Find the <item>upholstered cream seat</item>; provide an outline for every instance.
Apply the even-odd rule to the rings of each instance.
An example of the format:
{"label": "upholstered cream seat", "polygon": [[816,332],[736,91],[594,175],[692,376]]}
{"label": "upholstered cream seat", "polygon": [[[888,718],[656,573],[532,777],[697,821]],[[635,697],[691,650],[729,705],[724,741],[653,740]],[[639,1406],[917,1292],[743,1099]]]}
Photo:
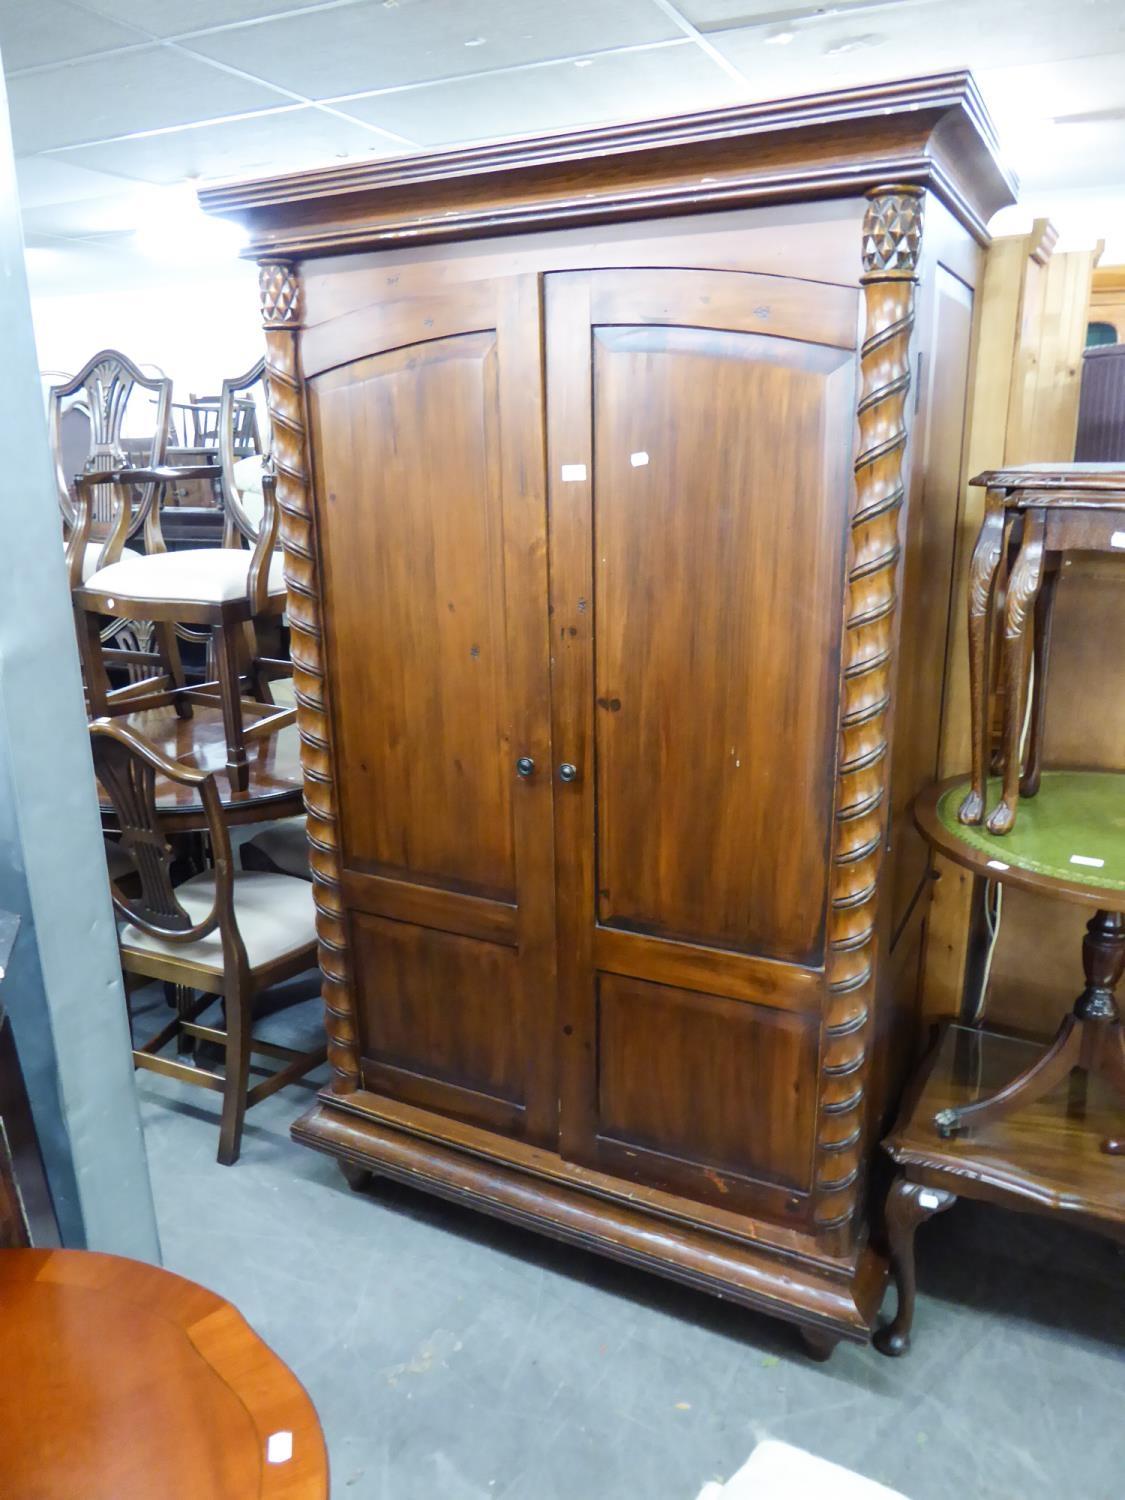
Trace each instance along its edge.
{"label": "upholstered cream seat", "polygon": [[[104,540],[96,540],[87,543],[84,548],[81,563],[81,580],[84,584],[97,572],[105,545]],[[126,549],[126,555],[132,555],[134,549]]]}
{"label": "upholstered cream seat", "polygon": [[[128,556],[94,573],[85,583],[86,590],[102,593],[109,601],[130,599],[184,601],[201,604],[216,604],[243,598],[247,595],[249,570],[253,554],[248,550],[232,547],[189,549],[143,556]],[[271,597],[286,594],[282,553],[275,551],[269,560],[268,591]]]}
{"label": "upholstered cream seat", "polygon": [[263,484],[264,458],[263,454],[251,454],[234,462],[231,469],[232,481],[245,517],[256,533],[261,524],[264,508]]}
{"label": "upholstered cream seat", "polygon": [[[311,885],[290,875],[256,872],[240,872],[234,877],[233,894],[235,917],[251,971],[279,961],[316,941],[315,916]],[[123,954],[160,955],[222,974],[224,966],[222,937],[218,929],[192,943],[169,942],[144,932],[129,922],[120,930],[119,939]],[[205,871],[176,887],[176,898],[196,923],[209,914],[215,899],[215,876]]]}

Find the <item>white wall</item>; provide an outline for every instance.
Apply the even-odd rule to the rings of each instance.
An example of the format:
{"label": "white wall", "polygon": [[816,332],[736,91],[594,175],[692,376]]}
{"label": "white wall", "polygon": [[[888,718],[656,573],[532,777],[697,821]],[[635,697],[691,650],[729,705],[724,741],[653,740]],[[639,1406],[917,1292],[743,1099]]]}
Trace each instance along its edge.
{"label": "white wall", "polygon": [[199,267],[155,264],[123,245],[113,250],[79,246],[28,252],[34,326],[41,371],[73,373],[93,354],[105,347],[117,347],[140,365],[155,364],[174,380],[174,400],[186,400],[189,393],[218,395],[223,376],[239,374],[264,353],[258,303],[256,266],[231,256],[228,260]]}
{"label": "white wall", "polygon": [[995,215],[988,228],[994,236],[1026,233],[1036,218],[1048,218],[1059,232],[1058,250],[1090,249],[1100,240],[1106,242],[1100,264],[1106,266],[1125,264],[1125,190],[1118,188],[1099,190],[1076,190],[1026,193],[1021,196],[1020,203]]}

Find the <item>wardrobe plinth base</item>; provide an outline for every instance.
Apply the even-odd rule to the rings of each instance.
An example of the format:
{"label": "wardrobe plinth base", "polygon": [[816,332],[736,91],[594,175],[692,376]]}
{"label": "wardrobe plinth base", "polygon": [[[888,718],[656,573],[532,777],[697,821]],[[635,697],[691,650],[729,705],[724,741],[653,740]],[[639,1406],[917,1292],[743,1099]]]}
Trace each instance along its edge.
{"label": "wardrobe plinth base", "polygon": [[[338,1159],[350,1178],[358,1171],[384,1176],[568,1243],[666,1277],[751,1308],[797,1323],[813,1349],[825,1351],[839,1338],[865,1343],[870,1339],[886,1281],[886,1262],[869,1246],[863,1246],[850,1257],[819,1261],[733,1238],[701,1224],[672,1219],[544,1174],[521,1160],[502,1160],[454,1142],[439,1140],[366,1115],[327,1092],[290,1128],[294,1140]],[[523,1155],[558,1161],[552,1154],[522,1147]]]}

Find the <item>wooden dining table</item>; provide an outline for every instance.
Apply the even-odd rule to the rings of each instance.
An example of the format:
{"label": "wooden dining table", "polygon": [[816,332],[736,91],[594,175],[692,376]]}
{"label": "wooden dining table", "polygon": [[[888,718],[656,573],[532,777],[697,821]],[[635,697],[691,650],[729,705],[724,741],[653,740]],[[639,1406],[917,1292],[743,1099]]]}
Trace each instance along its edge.
{"label": "wooden dining table", "polygon": [[0,1322],[5,1392],[0,1402],[0,1495],[15,1500],[328,1500],[328,1456],[315,1409],[296,1377],[224,1298],[166,1270],[114,1255],[78,1250],[0,1250]]}
{"label": "wooden dining table", "polygon": [[[171,706],[148,709],[117,719],[147,738],[166,756],[202,770],[214,772],[220,799],[231,826],[273,821],[299,814],[304,809],[298,731],[293,723],[252,740],[247,748],[250,764],[249,786],[242,792],[232,790],[226,768],[226,741],[220,708],[196,703],[190,719],[179,719]],[[157,778],[156,787],[157,804],[171,832],[196,833],[206,830],[206,818],[197,790]],[[107,794],[98,787],[102,824],[106,832],[117,831],[116,815]]]}

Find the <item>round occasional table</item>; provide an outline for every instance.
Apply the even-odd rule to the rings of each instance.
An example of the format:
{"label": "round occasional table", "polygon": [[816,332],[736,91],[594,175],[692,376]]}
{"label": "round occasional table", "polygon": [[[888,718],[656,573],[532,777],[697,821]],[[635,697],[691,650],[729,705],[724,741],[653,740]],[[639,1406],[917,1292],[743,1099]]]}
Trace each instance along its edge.
{"label": "round occasional table", "polygon": [[[293,723],[248,743],[249,785],[245,792],[232,791],[226,771],[226,741],[220,710],[206,705],[195,705],[191,719],[179,719],[171,707],[152,709],[125,716],[118,720],[148,738],[164,755],[204,771],[214,771],[220,798],[230,825],[274,821],[300,814],[304,807],[298,731]],[[171,831],[187,833],[206,831],[207,821],[196,791],[158,778],[156,785],[157,804]],[[110,833],[117,828],[112,805],[99,787],[103,827]]]}
{"label": "round occasional table", "polygon": [[327,1500],[328,1461],[315,1409],[296,1378],[223,1298],[167,1271],[119,1257],[86,1251],[14,1250],[0,1252],[0,1313],[5,1371],[0,1406],[0,1494],[20,1500],[260,1500]]}
{"label": "round occasional table", "polygon": [[989,1030],[984,1026],[947,1025],[905,1096],[901,1117],[882,1145],[899,1168],[886,1200],[885,1222],[899,1301],[894,1319],[875,1334],[875,1346],[886,1355],[902,1355],[909,1348],[915,1300],[914,1236],[918,1226],[962,1197],[1059,1217],[1125,1242],[1125,1038],[1115,991],[1125,965],[1125,775],[1099,772],[1043,772],[1038,794],[1021,801],[1017,824],[1003,837],[958,821],[958,810],[971,783],[964,776],[930,787],[914,805],[918,828],[937,850],[975,875],[1082,904],[1092,911],[1082,952],[1086,984],[1050,1047]]}
{"label": "round occasional table", "polygon": [[[1019,822],[1003,837],[989,833],[986,827],[960,824],[957,813],[969,787],[967,778],[956,778],[930,788],[917,801],[914,814],[920,831],[936,849],[974,874],[1094,908],[1083,945],[1084,987],[1050,1047],[1030,1066],[992,1096],[941,1111],[934,1120],[941,1136],[952,1136],[964,1126],[999,1119],[1042,1098],[1076,1067],[1104,1077],[1119,1094],[1125,1097],[1125,1029],[1115,991],[1125,969],[1125,773],[1085,771],[1044,771],[1037,795],[1022,801]],[[1111,1154],[1125,1154],[1125,1141],[1113,1136],[1103,1146]]]}

